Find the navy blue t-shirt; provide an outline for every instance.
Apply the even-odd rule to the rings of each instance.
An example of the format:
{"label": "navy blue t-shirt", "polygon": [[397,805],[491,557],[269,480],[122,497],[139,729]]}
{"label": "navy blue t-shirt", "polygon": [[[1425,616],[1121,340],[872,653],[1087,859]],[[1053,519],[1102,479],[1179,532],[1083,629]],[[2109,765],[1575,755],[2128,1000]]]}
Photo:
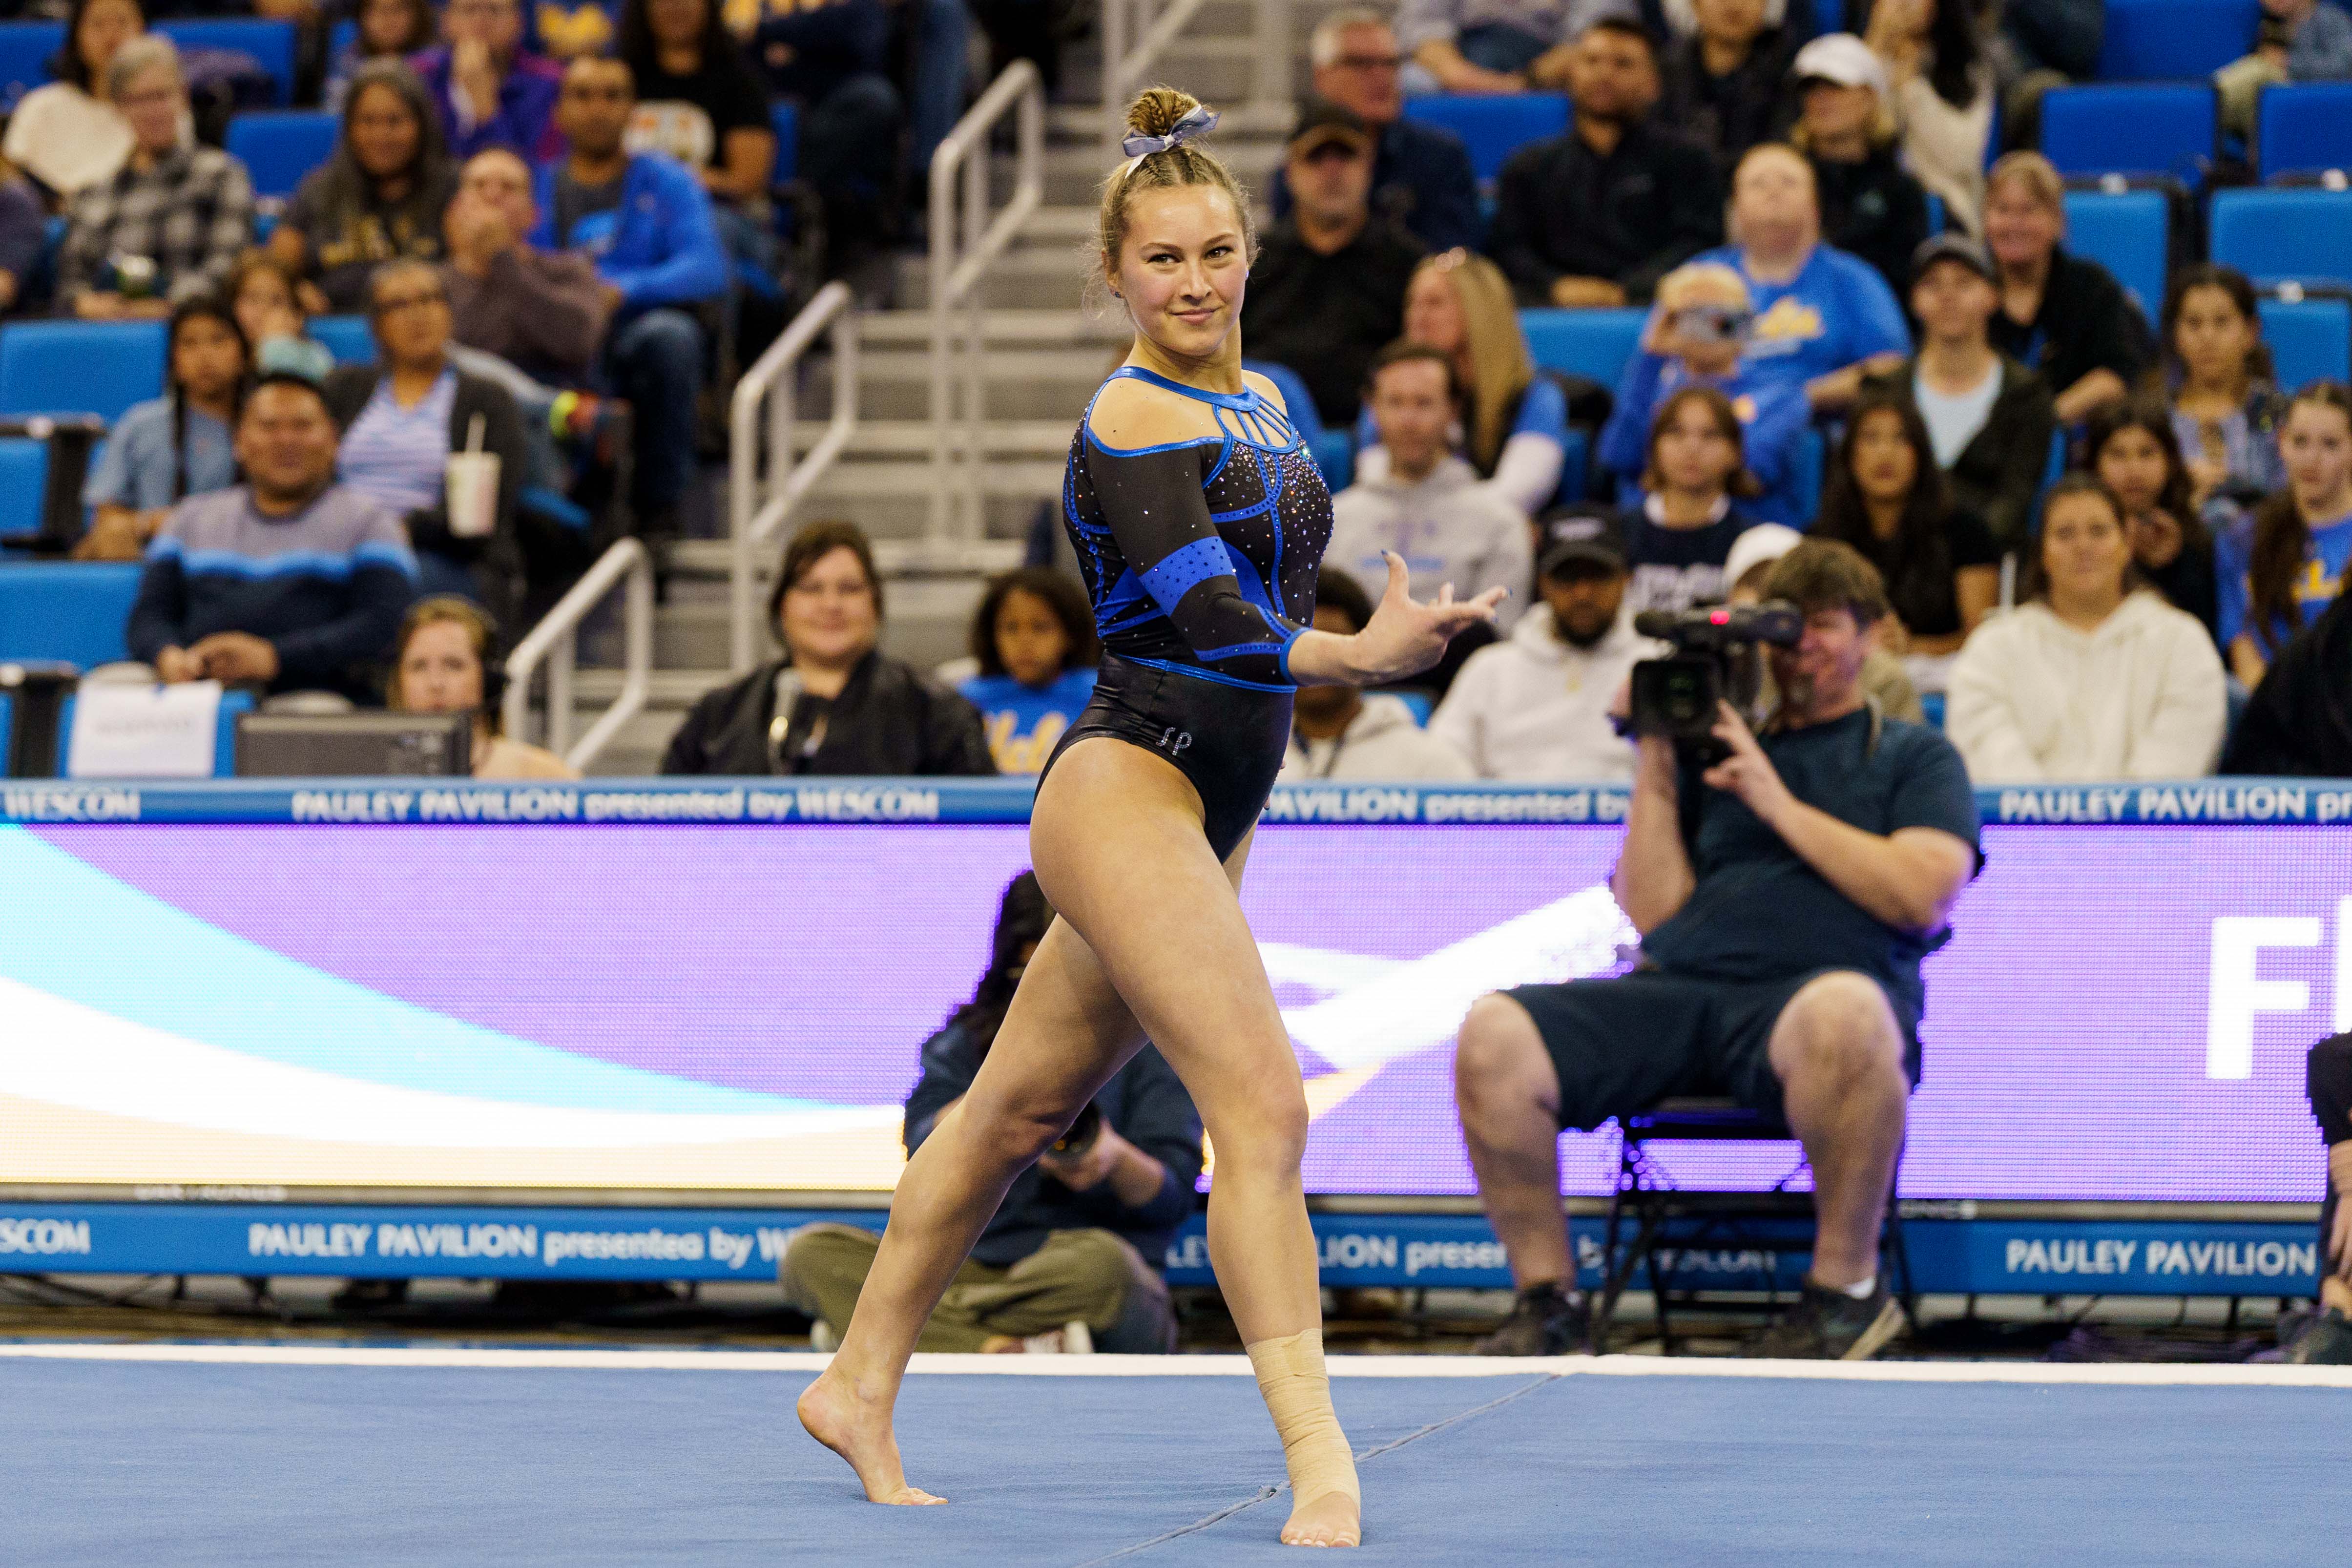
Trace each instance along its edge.
{"label": "navy blue t-shirt", "polygon": [[[1685,837],[1696,886],[1680,910],[1649,934],[1643,946],[1650,961],[1672,973],[1733,981],[1786,980],[1822,968],[1853,968],[1878,978],[1907,1025],[1915,1027],[1925,1008],[1919,962],[1949,936],[1947,930],[1924,938],[1890,928],[1836,889],[1732,794],[1706,786],[1692,769],[1681,780],[1686,824],[1696,801],[1696,828]],[[1864,710],[1827,723],[1760,737],[1761,747],[1795,797],[1866,832],[1885,836],[1912,826],[1942,829],[1981,851],[1974,793],[1959,754],[1939,731],[1895,720],[1885,719],[1875,751],[1869,748],[1872,714]]]}
{"label": "navy blue t-shirt", "polygon": [[1737,537],[1759,521],[1735,506],[1713,521],[1698,528],[1671,529],[1653,521],[1643,504],[1625,509],[1622,514],[1630,576],[1625,600],[1632,614],[1650,610],[1678,611],[1722,601],[1728,590],[1723,572]]}

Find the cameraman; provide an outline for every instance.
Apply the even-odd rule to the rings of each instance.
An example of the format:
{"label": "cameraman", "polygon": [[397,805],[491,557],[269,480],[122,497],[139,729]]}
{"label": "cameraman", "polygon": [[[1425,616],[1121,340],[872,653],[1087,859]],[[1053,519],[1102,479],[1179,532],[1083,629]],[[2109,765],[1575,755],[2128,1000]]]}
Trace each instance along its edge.
{"label": "cameraman", "polygon": [[1785,555],[1767,580],[1767,596],[1791,602],[1805,618],[1799,644],[1769,651],[1780,703],[1759,739],[1727,703],[1713,733],[1730,754],[1705,770],[1679,763],[1671,740],[1642,738],[1626,835],[1612,889],[1644,940],[1641,965],[1624,977],[1527,986],[1480,999],[1464,1024],[1456,1054],[1457,1107],[1487,1215],[1507,1248],[1519,1294],[1511,1315],[1480,1349],[1494,1354],[1562,1353],[1584,1339],[1585,1317],[1561,1212],[1557,1137],[1678,1095],[1726,1094],[1756,1110],[1785,1115],[1813,1170],[1817,1229],[1811,1269],[1797,1304],[1752,1345],[1752,1354],[1854,1360],[1874,1355],[1899,1326],[1901,1313],[1875,1272],[1881,1221],[1919,1068],[1920,960],[1945,938],[1950,907],[1980,862],[1974,797],[1958,752],[1935,731],[1883,716],[1858,685],[1872,626],[1887,610],[1877,572],[1847,545],[1808,541]]}
{"label": "cameraman", "polygon": [[[1157,1050],[1147,1044],[1097,1095],[1070,1134],[1016,1180],[924,1330],[917,1348],[930,1352],[1166,1353],[1175,1349],[1174,1318],[1159,1267],[1177,1229],[1192,1211],[1203,1157],[1202,1123],[1188,1093]],[[921,1048],[921,1076],[907,1100],[905,1138],[909,1155],[959,1103],[992,1046],[1022,973],[1054,915],[1032,873],[1024,872],[1007,887],[993,938],[991,963],[973,996]],[[830,1350],[845,1328],[881,1239],[872,1230],[820,1223],[797,1232],[778,1268],[785,1300],[815,1318],[812,1345]]]}

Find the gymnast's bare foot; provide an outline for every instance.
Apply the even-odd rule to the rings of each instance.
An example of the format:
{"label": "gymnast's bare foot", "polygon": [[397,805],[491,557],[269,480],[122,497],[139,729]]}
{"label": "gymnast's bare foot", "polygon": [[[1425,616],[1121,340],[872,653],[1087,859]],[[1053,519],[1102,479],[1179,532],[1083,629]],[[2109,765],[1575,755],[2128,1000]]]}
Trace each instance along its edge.
{"label": "gymnast's bare foot", "polygon": [[1296,1506],[1279,1538],[1283,1544],[1318,1547],[1356,1547],[1361,1540],[1359,1506],[1355,1499],[1341,1491],[1329,1491]]}
{"label": "gymnast's bare foot", "polygon": [[917,1506],[941,1504],[947,1500],[908,1485],[892,1428],[889,1408],[881,1402],[860,1397],[845,1375],[830,1368],[805,1390],[797,1403],[798,1416],[812,1436],[851,1464],[870,1502],[896,1505]]}

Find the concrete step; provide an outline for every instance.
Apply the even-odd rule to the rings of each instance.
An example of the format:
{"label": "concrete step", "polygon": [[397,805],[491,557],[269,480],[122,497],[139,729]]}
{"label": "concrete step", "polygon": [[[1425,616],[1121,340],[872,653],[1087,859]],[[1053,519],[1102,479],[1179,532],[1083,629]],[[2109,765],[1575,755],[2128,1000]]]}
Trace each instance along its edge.
{"label": "concrete step", "polygon": [[[1098,320],[1068,305],[1058,307],[989,310],[982,313],[983,342],[992,349],[1064,348],[1083,344],[1108,345],[1128,341],[1129,331],[1123,321],[1106,318]],[[858,317],[860,346],[872,349],[911,348],[928,350],[932,328],[932,315],[925,310],[901,309],[866,313]],[[1090,231],[1094,215],[1090,210],[1078,214],[1081,231]],[[1050,214],[1071,209],[1044,209]]]}
{"label": "concrete step", "polygon": [[[1124,354],[1121,344],[1103,343],[1074,348],[989,353],[982,361],[982,410],[985,420],[1062,421],[1073,426],[1102,379]],[[861,420],[920,421],[931,416],[931,356],[925,351],[891,348],[861,354],[857,403]],[[831,366],[815,367],[803,389],[803,411],[812,418],[826,417],[834,407]]]}

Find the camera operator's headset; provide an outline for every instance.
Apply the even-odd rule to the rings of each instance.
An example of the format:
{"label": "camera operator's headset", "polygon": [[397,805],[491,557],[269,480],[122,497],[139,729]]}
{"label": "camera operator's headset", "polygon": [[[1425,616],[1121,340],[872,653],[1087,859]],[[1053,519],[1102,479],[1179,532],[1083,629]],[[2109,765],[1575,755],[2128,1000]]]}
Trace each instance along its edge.
{"label": "camera operator's headset", "polygon": [[491,720],[495,730],[509,679],[503,654],[501,627],[496,616],[476,602],[458,595],[436,595],[416,602],[408,612],[409,625],[445,619],[463,625],[470,631],[481,668],[482,710]]}

